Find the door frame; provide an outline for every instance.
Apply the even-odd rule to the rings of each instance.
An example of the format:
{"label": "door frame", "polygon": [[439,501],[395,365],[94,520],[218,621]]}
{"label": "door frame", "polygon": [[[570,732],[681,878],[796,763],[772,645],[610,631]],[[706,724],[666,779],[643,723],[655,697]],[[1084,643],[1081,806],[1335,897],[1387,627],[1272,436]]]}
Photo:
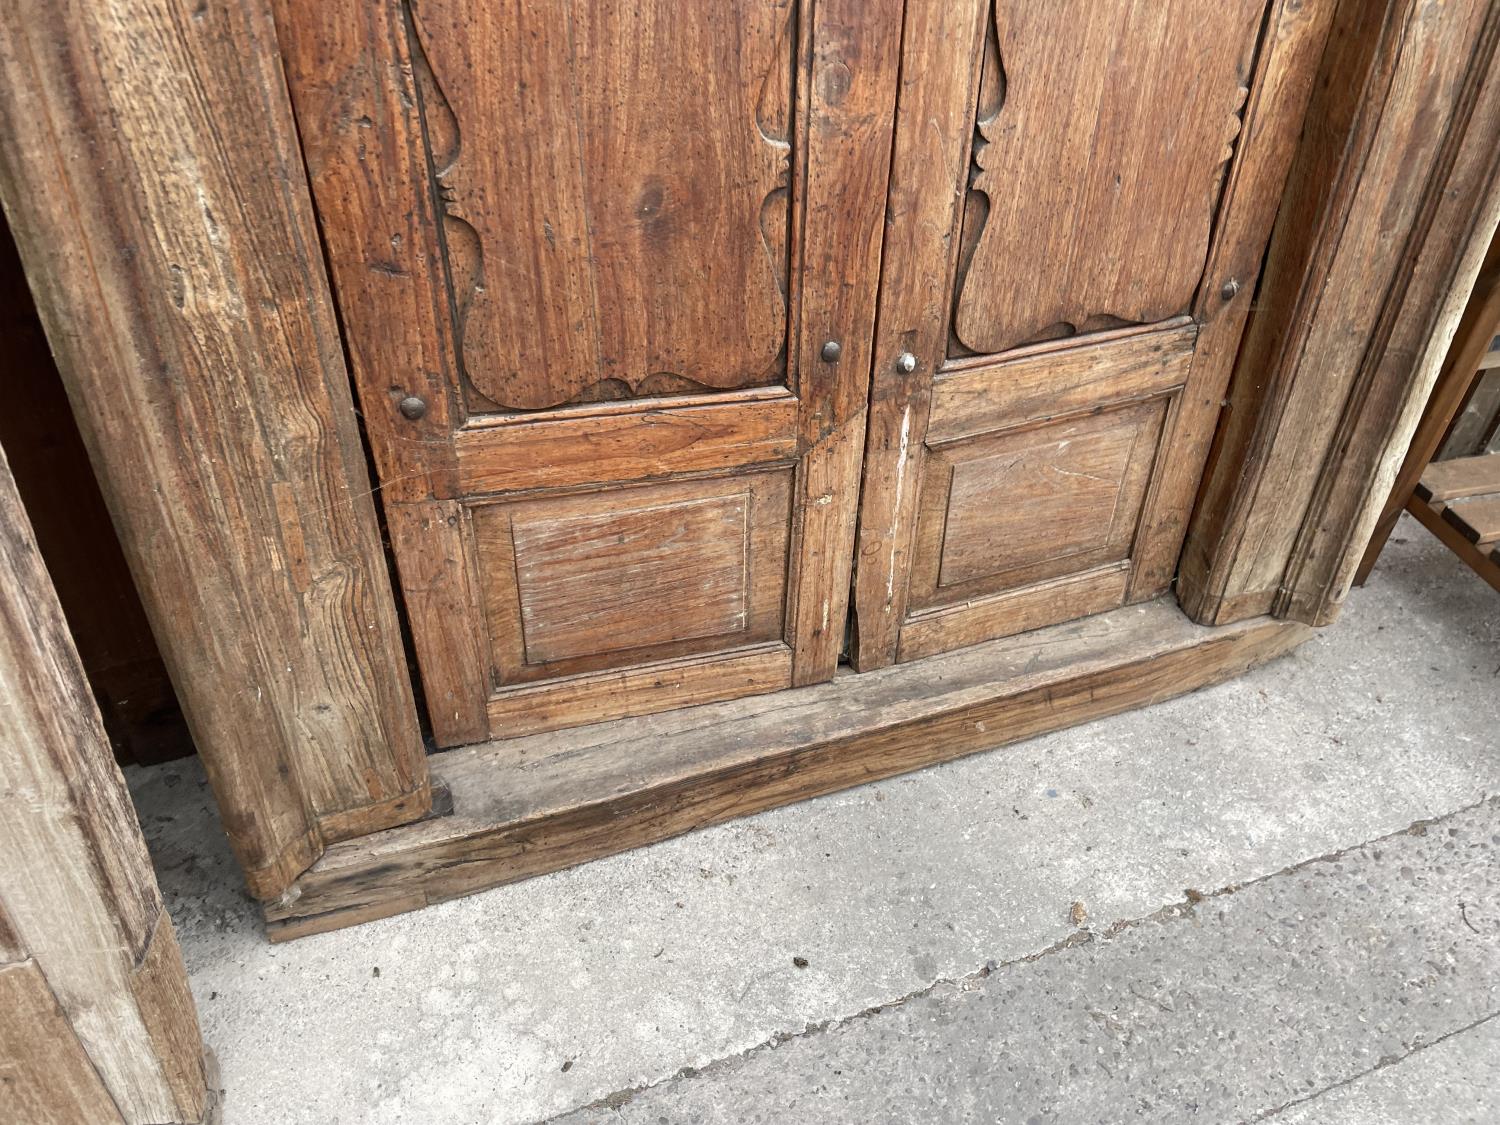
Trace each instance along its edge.
{"label": "door frame", "polygon": [[[377,518],[356,439],[345,366],[266,0],[217,8],[185,29],[171,19],[169,0],[90,6],[92,14],[24,0],[1,17],[0,56],[0,189],[83,432],[196,736],[247,877],[286,937],[409,908],[735,816],[1188,690],[1274,654],[1306,634],[1294,621],[1333,621],[1500,212],[1500,91],[1494,65],[1500,8],[1489,0],[1388,0],[1378,21],[1359,0],[1340,2],[1258,295],[1183,555],[1180,597],[1191,615],[1218,627],[1171,626],[1144,652],[1097,623],[965,651],[983,663],[963,698],[942,696],[935,711],[891,720],[854,675],[772,698],[806,702],[824,734],[766,745],[753,761],[689,760],[682,771],[593,803],[534,795],[535,831],[569,829],[539,864],[517,863],[524,843],[464,814],[482,790],[472,767],[503,768],[523,747],[499,743],[422,758]],[[1270,345],[1324,332],[1348,312],[1328,280],[1357,264],[1373,290],[1354,331],[1357,363],[1330,380],[1327,349]],[[1039,652],[1066,634],[1082,644],[1040,684],[1017,673],[1015,644]],[[129,50],[150,95],[123,88],[92,61],[101,49]],[[1443,143],[1413,162],[1391,141],[1413,116],[1442,133]],[[457,814],[367,834],[425,813],[430,772],[452,788]],[[170,191],[188,151],[213,206]],[[626,731],[609,724],[524,744],[528,753]],[[1354,235],[1391,221],[1384,204],[1400,201],[1400,234],[1370,249]],[[315,600],[311,584],[266,578],[289,573],[343,580],[338,598]],[[185,269],[157,239],[171,229],[198,248]],[[1451,59],[1452,82],[1422,81],[1432,51]],[[853,761],[802,786],[804,764]],[[103,120],[119,123],[125,137],[95,135]],[[159,113],[161,98],[179,98],[181,115]],[[968,730],[947,750],[935,732]],[[302,690],[309,669],[320,678],[315,696]],[[221,537],[225,510],[234,510],[233,536]],[[260,706],[245,708],[246,685],[256,685]],[[267,451],[267,435],[300,435]],[[166,44],[142,60],[140,42]]]}

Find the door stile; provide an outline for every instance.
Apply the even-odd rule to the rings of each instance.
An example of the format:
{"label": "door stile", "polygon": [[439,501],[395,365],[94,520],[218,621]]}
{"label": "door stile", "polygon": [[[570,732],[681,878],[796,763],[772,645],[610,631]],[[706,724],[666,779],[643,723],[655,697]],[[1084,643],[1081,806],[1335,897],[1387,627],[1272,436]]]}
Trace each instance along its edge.
{"label": "door stile", "polygon": [[[419,116],[407,30],[400,3],[389,0],[273,1],[277,33],[366,433],[369,440],[407,614],[429,624],[412,632],[434,738],[443,746],[487,738],[484,619],[469,609],[476,601],[467,512],[458,502],[457,459],[450,436],[462,414],[456,398],[450,319],[440,278],[444,270],[424,132]],[[426,404],[420,418],[406,418],[400,405],[410,397]],[[361,222],[329,222],[338,212],[359,215]]]}
{"label": "door stile", "polygon": [[[965,184],[953,170],[968,167],[973,136],[972,116],[980,74],[988,4],[982,0],[907,0],[879,305],[870,394],[854,578],[851,659],[861,672],[895,662],[900,628],[906,616],[910,549],[933,376],[945,351]],[[908,372],[900,361],[907,354],[916,361]],[[929,264],[942,263],[935,283]],[[952,64],[967,57],[968,66]],[[939,47],[954,43],[951,53]]]}
{"label": "door stile", "polygon": [[[800,396],[820,406],[803,411],[799,435],[804,451],[798,474],[788,638],[794,653],[792,684],[801,686],[832,678],[843,648],[850,589],[882,245],[883,218],[886,213],[903,19],[903,0],[819,0],[815,7],[805,151],[808,161],[798,341]],[[838,341],[842,351],[835,363],[826,362],[821,352],[827,341]]]}
{"label": "door stile", "polygon": [[1172,439],[1163,449],[1164,462],[1140,529],[1147,548],[1137,553],[1128,600],[1136,601],[1165,589],[1174,579],[1195,495],[1204,471],[1243,332],[1251,310],[1272,227],[1288,177],[1336,5],[1333,0],[1276,0],[1265,19],[1236,158],[1230,166],[1213,244],[1192,313],[1199,330],[1186,389],[1178,398],[1168,423]]}

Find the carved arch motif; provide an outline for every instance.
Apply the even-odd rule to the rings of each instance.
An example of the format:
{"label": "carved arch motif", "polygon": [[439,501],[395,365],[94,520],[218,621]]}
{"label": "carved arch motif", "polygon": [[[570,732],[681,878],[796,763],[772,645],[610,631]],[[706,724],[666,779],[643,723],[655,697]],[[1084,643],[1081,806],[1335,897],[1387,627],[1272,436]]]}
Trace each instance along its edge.
{"label": "carved arch motif", "polygon": [[784,378],[787,314],[790,134],[793,72],[791,0],[752,0],[684,5],[655,0],[627,5],[578,0],[408,0],[424,115],[442,207],[460,364],[479,409],[535,410],[575,401],[762,385]]}
{"label": "carved arch motif", "polygon": [[1265,0],[995,0],[976,123],[973,183],[965,209],[953,324],[955,351],[990,354],[1036,340],[1131,323],[1153,323],[1186,311],[1201,280],[1225,168],[1234,151]]}

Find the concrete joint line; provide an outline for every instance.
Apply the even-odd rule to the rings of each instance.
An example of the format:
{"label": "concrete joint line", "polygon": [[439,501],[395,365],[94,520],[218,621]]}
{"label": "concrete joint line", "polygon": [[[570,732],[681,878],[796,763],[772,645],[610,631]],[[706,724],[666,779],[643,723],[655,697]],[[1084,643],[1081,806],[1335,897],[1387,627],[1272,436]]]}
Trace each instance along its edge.
{"label": "concrete joint line", "polygon": [[1383,1057],[1375,1065],[1312,1093],[1264,1111],[1243,1121],[1240,1125],[1247,1125],[1272,1119],[1286,1111],[1306,1104],[1361,1080],[1373,1074],[1397,1065],[1428,1049],[1481,1027],[1500,1016],[1500,1012],[1492,1012],[1469,1023],[1437,1037],[1431,1041],[1418,1044],[1400,1055]]}
{"label": "concrete joint line", "polygon": [[[1145,916],[1114,921],[1100,930],[1088,925],[1033,953],[999,962],[991,961],[979,969],[959,977],[938,978],[929,985],[851,1014],[808,1025],[799,1031],[778,1032],[759,1044],[699,1067],[685,1067],[657,1081],[626,1088],[544,1119],[543,1125],[586,1110],[619,1109],[644,1092],[674,1082],[712,1074],[732,1064],[795,1040],[809,1038],[873,1017],[948,987],[971,992],[995,972],[1014,966],[1028,964],[1095,941],[1106,941],[1140,926],[1195,917],[1197,905],[1210,899],[1233,895],[1247,888],[1296,874],[1319,864],[1333,863],[1357,851],[1404,836],[1424,836],[1431,829],[1488,804],[1500,804],[1500,796],[1486,795],[1437,817],[1415,820],[1406,827],[1310,858],[1254,878],[1208,891],[1188,889],[1182,901],[1168,904]],[[1283,1104],[1247,1121],[1259,1122],[1393,1064],[1420,1051],[1485,1023],[1499,1013],[1493,1013],[1397,1057],[1385,1059],[1371,1068],[1301,1099]]]}

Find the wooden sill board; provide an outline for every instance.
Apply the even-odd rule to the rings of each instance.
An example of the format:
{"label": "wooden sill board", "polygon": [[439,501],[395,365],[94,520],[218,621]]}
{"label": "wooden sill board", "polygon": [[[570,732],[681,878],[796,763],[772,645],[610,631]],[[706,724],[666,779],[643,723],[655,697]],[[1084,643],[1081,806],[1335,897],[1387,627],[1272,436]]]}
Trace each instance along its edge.
{"label": "wooden sill board", "polygon": [[1195,626],[1168,598],[861,675],[844,671],[832,682],[768,695],[450,750],[429,758],[434,784],[451,792],[452,813],[331,846],[282,899],[265,905],[269,937],[281,941],[380,918],[613,854],[727,820],[984,750],[1157,701],[1228,679],[1301,643],[1309,628],[1262,617],[1222,627]]}

